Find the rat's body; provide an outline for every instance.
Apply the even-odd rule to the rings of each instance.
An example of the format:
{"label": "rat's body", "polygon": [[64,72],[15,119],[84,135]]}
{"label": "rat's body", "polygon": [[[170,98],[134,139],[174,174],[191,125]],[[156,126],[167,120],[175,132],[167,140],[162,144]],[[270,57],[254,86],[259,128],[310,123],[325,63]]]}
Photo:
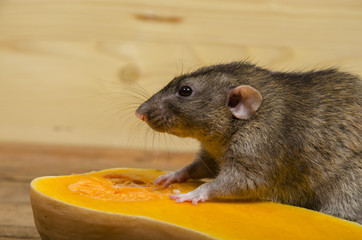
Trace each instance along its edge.
{"label": "rat's body", "polygon": [[243,62],[212,66],[200,69],[195,72],[177,77],[164,88],[139,107],[136,114],[157,131],[166,132],[182,137],[193,137],[201,142],[201,149],[195,161],[177,172],[167,174],[158,178],[155,183],[167,186],[173,182],[185,181],[188,179],[215,178],[189,193],[172,195],[177,202],[190,201],[194,203],[218,199],[267,200],[309,208],[339,217],[362,223],[362,191],[361,187],[362,163],[362,83],[358,77],[332,69],[302,73],[286,73],[274,72]]}

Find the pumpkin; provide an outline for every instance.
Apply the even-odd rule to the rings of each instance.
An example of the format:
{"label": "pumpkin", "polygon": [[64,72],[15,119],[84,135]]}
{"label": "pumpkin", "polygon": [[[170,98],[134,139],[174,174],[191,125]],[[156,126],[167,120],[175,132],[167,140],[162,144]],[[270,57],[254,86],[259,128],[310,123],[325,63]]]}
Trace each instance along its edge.
{"label": "pumpkin", "polygon": [[109,169],[101,171],[68,176],[48,177],[37,178],[32,181],[30,194],[35,224],[43,240],[105,239],[109,240],[130,239],[329,239],[362,239],[362,227],[358,224],[302,208],[268,202],[209,202],[201,203],[195,206],[189,203],[177,203],[169,199],[169,195],[176,192],[188,192],[199,186],[203,182],[195,181],[173,184],[166,189],[152,184],[155,178],[167,172],[147,169]]}

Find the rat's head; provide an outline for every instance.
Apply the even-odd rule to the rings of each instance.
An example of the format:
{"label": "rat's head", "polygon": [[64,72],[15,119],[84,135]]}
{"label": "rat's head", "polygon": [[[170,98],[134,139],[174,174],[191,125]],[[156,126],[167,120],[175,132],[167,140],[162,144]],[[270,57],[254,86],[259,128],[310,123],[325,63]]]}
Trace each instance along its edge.
{"label": "rat's head", "polygon": [[255,112],[259,107],[262,99],[260,93],[254,88],[246,84],[240,86],[240,67],[245,67],[245,65],[218,65],[200,69],[195,72],[177,77],[171,81],[168,85],[149,99],[138,108],[135,115],[147,123],[153,129],[160,132],[165,132],[182,137],[192,137],[201,140],[222,137],[233,131],[231,127],[234,121],[246,120],[252,117]]}

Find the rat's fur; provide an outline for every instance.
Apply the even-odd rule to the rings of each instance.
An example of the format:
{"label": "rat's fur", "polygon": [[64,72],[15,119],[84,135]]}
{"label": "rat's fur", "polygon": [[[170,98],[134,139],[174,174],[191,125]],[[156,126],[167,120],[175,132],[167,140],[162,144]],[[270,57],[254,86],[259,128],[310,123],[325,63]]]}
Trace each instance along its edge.
{"label": "rat's fur", "polygon": [[[204,184],[194,191],[188,194],[172,196],[178,201],[190,201],[195,202],[216,199],[234,199],[267,200],[304,207],[362,223],[362,193],[361,186],[362,164],[361,144],[362,140],[362,87],[361,80],[356,76],[333,69],[300,73],[290,73],[274,72],[243,62],[237,62],[202,68],[192,73],[177,77],[163,89],[148,100],[137,111],[137,115],[142,115],[150,126],[157,131],[166,132],[182,137],[193,137],[200,141],[201,149],[195,162],[177,172],[161,177],[155,182],[166,186],[175,181],[184,181],[190,178],[214,177],[214,180]],[[249,119],[243,120],[234,117],[227,105],[228,94],[231,89],[240,85],[250,85],[260,92],[263,99],[260,107]],[[193,90],[192,96],[182,97],[177,93],[182,86],[190,86]]]}

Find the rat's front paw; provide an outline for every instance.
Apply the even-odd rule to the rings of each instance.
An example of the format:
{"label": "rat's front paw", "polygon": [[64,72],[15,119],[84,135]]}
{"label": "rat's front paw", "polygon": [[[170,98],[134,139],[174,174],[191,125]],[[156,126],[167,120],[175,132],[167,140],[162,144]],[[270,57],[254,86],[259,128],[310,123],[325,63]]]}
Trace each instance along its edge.
{"label": "rat's front paw", "polygon": [[159,176],[154,182],[154,184],[158,185],[162,185],[166,188],[167,187],[171,184],[175,182],[183,182],[189,179],[188,175],[186,171],[182,169],[182,170],[175,172],[170,172],[164,175]]}
{"label": "rat's front paw", "polygon": [[198,202],[204,202],[208,200],[209,198],[209,196],[208,191],[207,191],[200,186],[200,187],[195,190],[188,193],[178,194],[170,195],[170,198],[174,200],[179,203],[184,202],[190,202],[195,205],[197,205]]}

